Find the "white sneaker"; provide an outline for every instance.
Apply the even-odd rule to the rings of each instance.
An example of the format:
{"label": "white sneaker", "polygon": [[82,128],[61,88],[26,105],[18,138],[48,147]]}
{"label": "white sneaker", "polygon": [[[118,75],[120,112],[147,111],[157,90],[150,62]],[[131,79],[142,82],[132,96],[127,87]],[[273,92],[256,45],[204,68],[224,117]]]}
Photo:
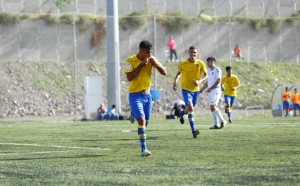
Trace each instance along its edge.
{"label": "white sneaker", "polygon": [[148,149],[144,149],[141,153],[141,156],[150,156],[151,154],[151,153]]}

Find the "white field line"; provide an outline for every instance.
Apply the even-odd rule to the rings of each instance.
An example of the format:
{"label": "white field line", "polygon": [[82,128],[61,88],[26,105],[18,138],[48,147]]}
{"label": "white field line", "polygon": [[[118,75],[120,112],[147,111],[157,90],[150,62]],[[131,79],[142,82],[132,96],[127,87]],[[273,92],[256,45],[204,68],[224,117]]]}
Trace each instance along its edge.
{"label": "white field line", "polygon": [[255,124],[268,125],[277,125],[275,124],[284,125],[289,125],[294,124],[292,125],[297,124],[299,124],[300,122],[298,123],[294,122],[296,123],[257,123]]}
{"label": "white field line", "polygon": [[105,150],[111,150],[107,148],[96,148],[84,147],[80,147],[64,146],[48,145],[34,144],[30,144],[14,143],[0,143],[0,145],[4,145],[19,146],[28,146],[43,147],[58,148],[73,149],[88,150],[97,150],[95,151],[102,150],[100,151]]}
{"label": "white field line", "polygon": [[[228,126],[232,125],[233,127],[233,125],[240,126],[262,126],[267,125],[265,126],[270,125],[288,125],[286,126],[296,125],[300,124],[300,120],[299,122],[291,123],[260,123],[256,122],[250,123],[241,123],[240,125],[239,121],[243,121],[244,122],[243,120],[235,120],[232,122],[234,122],[233,124],[227,123]],[[209,127],[209,124],[201,124],[204,125],[208,125]]]}
{"label": "white field line", "polygon": [[79,150],[68,150],[66,151],[46,151],[36,152],[32,152],[16,153],[15,152],[9,153],[0,153],[0,156],[15,155],[24,155],[39,154],[46,154],[61,153],[76,152]]}

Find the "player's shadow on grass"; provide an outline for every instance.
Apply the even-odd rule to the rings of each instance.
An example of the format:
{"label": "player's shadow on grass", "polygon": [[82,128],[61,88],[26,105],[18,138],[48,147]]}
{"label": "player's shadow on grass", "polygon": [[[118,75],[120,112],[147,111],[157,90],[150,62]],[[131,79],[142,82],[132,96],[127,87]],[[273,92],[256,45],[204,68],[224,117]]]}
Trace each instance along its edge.
{"label": "player's shadow on grass", "polygon": [[106,139],[102,138],[104,139],[98,139],[84,140],[78,140],[76,141],[86,142],[90,142],[105,141],[134,141],[137,139],[135,138],[128,138],[130,139],[126,138],[114,138],[116,139],[112,138],[108,139],[104,138]]}
{"label": "player's shadow on grass", "polygon": [[14,158],[0,159],[0,161],[18,161],[35,160],[39,160],[56,159],[72,159],[89,158],[93,158],[104,157],[108,155],[79,155],[77,156],[73,155],[75,156],[69,155],[71,156],[63,156],[47,157],[24,157]]}
{"label": "player's shadow on grass", "polygon": [[[109,142],[114,141],[135,141],[138,139],[136,138],[114,138],[116,139],[112,138],[108,139],[104,138],[106,139],[102,138],[104,139],[98,139],[82,140],[78,140],[76,141],[85,142],[90,142],[105,141],[111,141]],[[159,138],[157,137],[155,137],[147,136],[147,140],[148,139],[154,140]]]}
{"label": "player's shadow on grass", "polygon": [[185,131],[188,129],[164,129],[166,130],[161,129],[157,129],[151,130],[153,129],[149,129],[146,131],[151,131],[160,132],[171,131],[169,132],[173,131],[175,132],[178,131]]}

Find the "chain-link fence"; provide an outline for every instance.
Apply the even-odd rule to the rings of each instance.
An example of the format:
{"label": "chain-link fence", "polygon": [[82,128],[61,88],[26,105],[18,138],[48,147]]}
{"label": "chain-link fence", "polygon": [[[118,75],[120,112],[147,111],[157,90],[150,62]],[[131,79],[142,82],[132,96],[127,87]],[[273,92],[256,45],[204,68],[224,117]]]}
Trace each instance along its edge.
{"label": "chain-link fence", "polygon": [[[200,51],[201,57],[215,56],[219,59],[226,60],[233,60],[232,52],[237,43],[241,49],[243,61],[284,62],[299,62],[300,35],[299,30],[298,17],[282,18],[267,18],[235,17],[231,19],[228,17],[206,17],[206,21],[197,20],[193,17],[167,16],[162,17],[154,16],[138,15],[140,16],[122,17],[120,21],[120,57],[122,62],[128,55],[136,51],[138,42],[143,39],[147,39],[153,42],[157,46],[155,50],[156,55],[159,59],[164,60],[168,59],[168,50],[167,43],[170,35],[177,41],[177,53],[180,58],[185,55],[188,46],[193,45],[197,46]],[[106,42],[106,29],[104,24],[94,25],[91,21],[89,17],[75,17],[79,19],[75,28],[70,24],[61,23],[57,24],[53,23],[49,25],[46,20],[31,20],[25,19],[15,24],[2,24],[0,31],[0,58],[1,62],[10,61],[33,61],[37,62],[48,61],[74,61],[74,50],[77,61],[106,61],[105,40]]]}

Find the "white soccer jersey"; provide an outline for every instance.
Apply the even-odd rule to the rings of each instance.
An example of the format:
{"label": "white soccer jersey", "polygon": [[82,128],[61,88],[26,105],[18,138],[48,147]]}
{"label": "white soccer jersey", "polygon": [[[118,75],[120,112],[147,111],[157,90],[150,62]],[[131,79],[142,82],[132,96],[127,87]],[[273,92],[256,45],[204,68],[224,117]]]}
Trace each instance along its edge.
{"label": "white soccer jersey", "polygon": [[175,101],[174,104],[175,105],[176,104],[180,106],[185,105],[185,102],[182,100],[179,99]]}
{"label": "white soccer jersey", "polygon": [[[207,81],[208,87],[209,88],[214,85],[214,84],[217,80],[219,77],[220,79],[221,80],[222,74],[222,72],[220,68],[216,66],[212,69],[209,68],[208,71],[208,77]],[[221,81],[220,81],[220,82],[217,86],[216,88],[220,88]]]}
{"label": "white soccer jersey", "polygon": [[[219,77],[221,81],[222,74],[222,72],[220,68],[216,66],[212,69],[208,69],[208,78],[207,80],[208,88],[212,87],[217,80],[218,78],[219,80]],[[209,92],[208,97],[209,105],[218,105],[220,97],[221,97],[221,88],[220,86],[221,82],[220,80],[220,83],[213,89]]]}

